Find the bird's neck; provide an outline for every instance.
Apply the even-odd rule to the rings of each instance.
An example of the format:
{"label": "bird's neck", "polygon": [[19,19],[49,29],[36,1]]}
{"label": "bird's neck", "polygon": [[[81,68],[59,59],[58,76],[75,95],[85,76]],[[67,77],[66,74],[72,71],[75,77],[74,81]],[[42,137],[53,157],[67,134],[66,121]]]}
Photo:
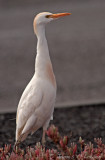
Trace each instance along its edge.
{"label": "bird's neck", "polygon": [[37,53],[35,67],[35,73],[38,77],[39,76],[43,78],[47,78],[45,77],[49,78],[49,80],[53,83],[54,87],[56,85],[55,81],[55,77],[54,75],[52,66],[49,54],[49,51],[47,42],[45,34],[45,28],[43,25],[42,27],[38,27],[37,34],[37,40],[38,38],[37,45]]}
{"label": "bird's neck", "polygon": [[45,61],[44,62],[49,60],[50,61],[49,51],[47,42],[45,34],[45,26],[42,26],[38,28],[37,33],[37,40],[38,38],[37,45],[37,58],[40,57],[41,58],[40,61],[41,59]]}

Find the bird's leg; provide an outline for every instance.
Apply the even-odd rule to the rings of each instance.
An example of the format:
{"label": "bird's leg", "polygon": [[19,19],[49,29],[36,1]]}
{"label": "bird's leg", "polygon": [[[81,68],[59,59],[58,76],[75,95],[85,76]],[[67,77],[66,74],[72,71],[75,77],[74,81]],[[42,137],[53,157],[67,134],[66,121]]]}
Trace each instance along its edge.
{"label": "bird's leg", "polygon": [[46,139],[45,141],[45,136],[46,130],[43,130],[42,141],[42,146],[45,147]]}

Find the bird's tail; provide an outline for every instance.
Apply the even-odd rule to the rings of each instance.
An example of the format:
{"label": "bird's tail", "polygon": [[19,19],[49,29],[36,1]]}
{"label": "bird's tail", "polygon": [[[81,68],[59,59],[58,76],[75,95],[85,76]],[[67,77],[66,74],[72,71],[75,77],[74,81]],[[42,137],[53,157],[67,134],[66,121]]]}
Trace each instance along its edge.
{"label": "bird's tail", "polygon": [[19,136],[21,137],[18,137],[18,140],[17,138],[15,144],[17,145],[21,143],[21,142],[25,140],[28,135],[28,133],[26,133],[21,135]]}
{"label": "bird's tail", "polygon": [[30,132],[23,133],[22,135],[22,133],[24,126],[20,128],[17,128],[16,131],[16,142],[17,144],[25,140],[29,133]]}

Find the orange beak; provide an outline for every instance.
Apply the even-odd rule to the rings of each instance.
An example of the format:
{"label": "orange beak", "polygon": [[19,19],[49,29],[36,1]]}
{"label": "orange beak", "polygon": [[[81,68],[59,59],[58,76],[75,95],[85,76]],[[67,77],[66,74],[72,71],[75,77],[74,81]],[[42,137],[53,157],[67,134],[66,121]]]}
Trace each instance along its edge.
{"label": "orange beak", "polygon": [[54,18],[54,19],[65,16],[70,15],[72,14],[70,13],[58,13],[56,14],[48,15],[47,18]]}

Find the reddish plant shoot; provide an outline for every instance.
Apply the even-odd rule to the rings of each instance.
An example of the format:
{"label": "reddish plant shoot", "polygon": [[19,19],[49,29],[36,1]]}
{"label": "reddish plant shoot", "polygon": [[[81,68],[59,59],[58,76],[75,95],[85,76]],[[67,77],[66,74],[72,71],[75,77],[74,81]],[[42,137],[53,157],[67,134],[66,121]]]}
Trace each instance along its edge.
{"label": "reddish plant shoot", "polygon": [[[53,124],[47,131],[46,133],[50,139],[51,138],[57,147],[57,149],[47,149],[47,150],[43,147],[42,146],[40,142],[37,143],[34,148],[30,147],[28,147],[24,150],[20,148],[16,148],[14,152],[12,151],[11,153],[12,147],[11,149],[11,145],[5,145],[4,148],[0,148],[0,160],[93,160],[105,160],[105,144],[102,143],[102,139],[100,138],[94,139],[94,140],[97,145],[96,147],[90,142],[87,144],[86,145],[84,141],[80,136],[79,141],[79,145],[73,143],[72,142],[70,146],[68,146],[68,142],[71,140],[66,136],[62,137],[59,132],[57,126],[56,128]],[[77,148],[80,148],[81,146],[81,150],[80,153],[77,153]]]}

